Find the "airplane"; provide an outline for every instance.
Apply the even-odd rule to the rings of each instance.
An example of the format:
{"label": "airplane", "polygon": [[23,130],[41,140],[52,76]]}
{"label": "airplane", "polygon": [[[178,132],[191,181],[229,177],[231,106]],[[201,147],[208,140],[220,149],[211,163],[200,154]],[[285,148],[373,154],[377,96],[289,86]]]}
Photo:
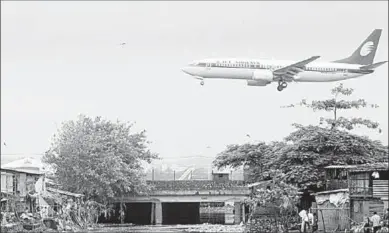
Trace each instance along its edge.
{"label": "airplane", "polygon": [[314,56],[298,62],[281,60],[249,59],[211,59],[197,60],[182,68],[182,71],[200,80],[200,84],[204,86],[204,79],[227,79],[246,80],[248,86],[265,86],[273,82],[278,82],[277,90],[281,91],[287,87],[288,83],[295,82],[331,82],[344,80],[358,77],[370,74],[374,72],[376,68],[386,63],[387,61],[373,63],[381,34],[382,29],[375,29],[367,38],[349,57],[331,62],[313,62],[321,56]]}

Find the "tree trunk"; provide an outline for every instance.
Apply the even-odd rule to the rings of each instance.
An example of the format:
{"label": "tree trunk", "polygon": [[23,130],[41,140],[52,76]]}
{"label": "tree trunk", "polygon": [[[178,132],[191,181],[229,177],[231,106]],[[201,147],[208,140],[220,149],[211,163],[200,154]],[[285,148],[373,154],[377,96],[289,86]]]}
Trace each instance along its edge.
{"label": "tree trunk", "polygon": [[121,224],[124,224],[124,217],[123,202],[123,196],[121,197],[120,206],[120,218]]}

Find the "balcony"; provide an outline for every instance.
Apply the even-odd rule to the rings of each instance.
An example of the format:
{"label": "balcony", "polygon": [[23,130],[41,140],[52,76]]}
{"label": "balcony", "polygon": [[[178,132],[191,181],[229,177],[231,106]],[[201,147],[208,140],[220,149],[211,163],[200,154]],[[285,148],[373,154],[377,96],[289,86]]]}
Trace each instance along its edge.
{"label": "balcony", "polygon": [[350,196],[357,197],[372,197],[383,198],[387,198],[389,193],[388,190],[388,180],[372,180],[369,182],[368,180],[364,181],[362,180],[356,181],[352,180],[351,182],[350,189]]}
{"label": "balcony", "polygon": [[355,186],[353,186],[349,188],[350,192],[350,196],[357,197],[373,197],[373,188],[371,187]]}
{"label": "balcony", "polygon": [[342,189],[347,189],[348,187],[348,180],[342,180],[334,179],[332,180],[327,180],[326,185],[326,191]]}

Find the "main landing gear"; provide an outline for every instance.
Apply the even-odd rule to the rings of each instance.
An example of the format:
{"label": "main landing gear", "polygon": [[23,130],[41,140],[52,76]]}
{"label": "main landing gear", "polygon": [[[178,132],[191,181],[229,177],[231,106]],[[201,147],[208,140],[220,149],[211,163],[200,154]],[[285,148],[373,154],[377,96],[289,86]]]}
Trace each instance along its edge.
{"label": "main landing gear", "polygon": [[288,84],[284,81],[279,81],[278,84],[277,90],[280,91],[281,91],[286,88]]}

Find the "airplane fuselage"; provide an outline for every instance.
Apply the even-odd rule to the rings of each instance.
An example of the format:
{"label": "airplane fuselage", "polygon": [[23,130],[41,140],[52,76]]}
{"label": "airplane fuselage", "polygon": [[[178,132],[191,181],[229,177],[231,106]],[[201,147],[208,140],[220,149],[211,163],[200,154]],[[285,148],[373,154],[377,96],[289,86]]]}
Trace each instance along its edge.
{"label": "airplane fuselage", "polygon": [[[267,60],[228,59],[209,59],[194,62],[182,69],[183,71],[193,76],[195,76],[201,79],[230,79],[251,80],[255,80],[255,72],[270,72],[295,63],[295,61]],[[360,69],[361,65],[326,62],[312,62],[304,67],[292,81],[299,82],[328,82],[337,81],[354,78],[368,74],[373,73],[373,70],[366,70]],[[259,73],[258,80],[261,81],[261,73]],[[271,82],[276,81],[278,80],[265,80]]]}
{"label": "airplane fuselage", "polygon": [[381,35],[382,29],[375,29],[351,55],[345,58],[331,62],[319,62],[315,61],[321,56],[313,56],[307,59],[299,61],[242,59],[237,58],[233,59],[206,59],[193,62],[182,69],[184,72],[202,80],[200,84],[204,84],[203,79],[236,79],[247,80],[247,85],[252,86],[265,86],[273,82],[278,82],[277,90],[281,91],[286,88],[289,82],[332,82],[355,78],[365,75],[373,73],[376,68],[386,63],[386,61],[373,63],[379,40]]}

